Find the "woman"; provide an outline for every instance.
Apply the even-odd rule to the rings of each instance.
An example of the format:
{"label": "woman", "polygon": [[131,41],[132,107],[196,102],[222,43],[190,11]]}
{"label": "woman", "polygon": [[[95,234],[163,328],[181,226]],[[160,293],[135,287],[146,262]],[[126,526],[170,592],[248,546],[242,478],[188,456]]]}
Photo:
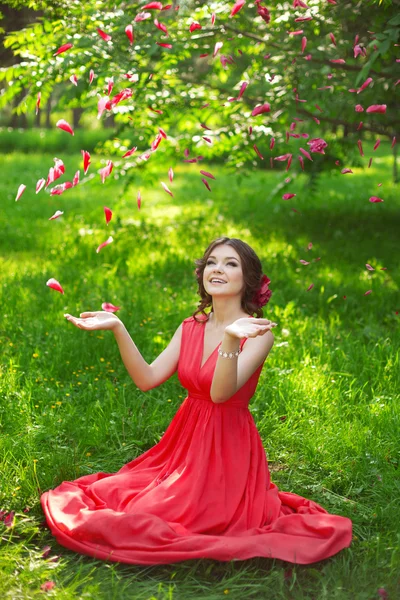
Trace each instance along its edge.
{"label": "woman", "polygon": [[[195,261],[201,301],[197,310],[180,324],[168,346],[151,365],[146,362],[118,317],[107,312],[85,312],[78,318],[64,315],[75,326],[87,330],[111,329],[114,333],[125,365],[137,388],[146,391],[160,385],[177,371],[180,383],[189,391],[159,443],[114,473],[94,473],[60,485],[42,495],[41,503],[51,530],[60,544],[72,550],[106,560],[136,564],[167,564],[189,559],[208,558],[224,561],[246,559],[257,556],[275,558],[299,564],[308,564],[330,557],[351,544],[353,523],[348,518],[330,514],[318,504],[293,493],[279,491],[271,481],[264,449],[248,405],[255,391],[261,371],[274,340],[271,329],[277,325],[262,316],[262,308],[271,296],[270,281],[262,272],[261,262],[251,247],[239,239],[222,237],[212,241],[201,259]],[[212,310],[207,314],[204,309],[210,306]]]}

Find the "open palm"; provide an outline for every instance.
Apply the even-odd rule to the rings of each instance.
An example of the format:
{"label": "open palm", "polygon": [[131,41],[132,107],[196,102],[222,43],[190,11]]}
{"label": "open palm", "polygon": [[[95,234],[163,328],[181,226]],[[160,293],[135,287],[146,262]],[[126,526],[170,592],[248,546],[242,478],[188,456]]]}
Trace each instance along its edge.
{"label": "open palm", "polygon": [[268,319],[262,318],[247,317],[238,319],[226,328],[225,332],[232,336],[241,339],[243,338],[254,337],[265,334],[269,330],[276,326],[276,323],[274,323]]}
{"label": "open palm", "polygon": [[121,322],[119,318],[115,314],[105,311],[97,311],[95,312],[84,312],[80,314],[80,318],[67,314],[63,315],[71,322],[78,328],[86,330],[114,330]]}

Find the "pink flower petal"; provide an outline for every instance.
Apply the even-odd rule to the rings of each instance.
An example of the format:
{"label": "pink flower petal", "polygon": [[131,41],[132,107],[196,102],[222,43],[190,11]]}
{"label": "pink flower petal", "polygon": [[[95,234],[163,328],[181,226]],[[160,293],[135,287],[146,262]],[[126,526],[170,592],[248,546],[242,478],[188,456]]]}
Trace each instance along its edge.
{"label": "pink flower petal", "polygon": [[385,113],[386,111],[387,105],[383,104],[384,105],[373,105],[369,106],[366,110],[366,113]]}
{"label": "pink flower petal", "polygon": [[216,179],[215,176],[214,176],[210,173],[206,171],[202,170],[200,170],[200,172],[201,174],[214,180]]}
{"label": "pink flower petal", "polygon": [[294,0],[293,3],[293,8],[299,8],[297,7],[305,8],[305,9],[309,8],[307,4],[301,0]]}
{"label": "pink flower petal", "polygon": [[172,167],[170,167],[168,173],[169,179],[172,184],[174,174],[173,171]]}
{"label": "pink flower petal", "polygon": [[127,35],[130,45],[132,45],[134,40],[134,37],[133,28],[132,24],[130,24],[125,27],[125,34]]}
{"label": "pink flower petal", "polygon": [[201,179],[203,183],[210,192],[211,190],[211,189],[206,179],[203,178]]}
{"label": "pink flower petal", "polygon": [[106,221],[106,225],[108,225],[108,224],[112,218],[113,213],[112,212],[109,208],[104,206],[103,208],[104,208],[105,217]]}
{"label": "pink flower petal", "polygon": [[215,13],[212,13],[211,20],[211,24],[214,25],[216,16]]}
{"label": "pink flower petal", "polygon": [[368,168],[370,168],[372,164],[373,159],[371,156],[368,163]]}
{"label": "pink flower petal", "polygon": [[56,584],[52,581],[47,581],[41,585],[40,588],[40,589],[44,591],[48,591],[52,590],[55,586]]}
{"label": "pink flower petal", "polygon": [[79,183],[80,175],[80,171],[78,170],[75,174],[73,179],[72,186],[73,187],[74,187]]}
{"label": "pink flower petal", "polygon": [[240,89],[237,100],[238,98],[239,100],[242,96],[244,92],[248,85],[248,82],[243,82]]}
{"label": "pink flower petal", "polygon": [[360,130],[362,128],[363,124],[363,122],[361,121],[358,126],[357,129],[358,130]]}
{"label": "pink flower petal", "polygon": [[353,171],[352,170],[348,168],[345,168],[341,170],[341,173],[344,174],[349,173],[353,173]]}
{"label": "pink flower petal", "polygon": [[357,144],[359,149],[360,155],[363,156],[364,156],[363,147],[362,149],[362,144],[361,140],[358,140]]}
{"label": "pink flower petal", "polygon": [[333,33],[329,33],[329,36],[334,46],[336,47],[336,42],[335,37]]}
{"label": "pink flower petal", "polygon": [[81,151],[83,158],[84,175],[85,174],[86,174],[90,164],[91,160],[91,156],[90,156],[89,152],[82,150]]}
{"label": "pink flower petal", "polygon": [[127,151],[122,157],[123,158],[129,157],[130,156],[136,152],[137,148],[138,147],[133,147],[132,149]]}
{"label": "pink flower petal", "polygon": [[18,201],[22,195],[26,188],[26,185],[22,184],[21,184],[18,189],[17,194],[15,200],[16,201]]}
{"label": "pink flower petal", "polygon": [[304,172],[304,159],[300,156],[298,156],[298,159],[300,163],[302,169]]}
{"label": "pink flower petal", "polygon": [[308,265],[311,263],[309,262],[308,262],[302,259],[301,259],[298,261],[304,265]]}
{"label": "pink flower petal", "polygon": [[36,194],[43,189],[44,186],[46,182],[46,180],[42,178],[37,182],[36,187]]}
{"label": "pink flower petal", "polygon": [[370,202],[375,203],[384,202],[384,200],[376,196],[371,196],[369,199]]}
{"label": "pink flower petal", "polygon": [[115,306],[111,303],[106,302],[102,303],[101,307],[103,311],[114,313],[121,309],[121,307],[119,306]]}
{"label": "pink flower petal", "polygon": [[71,134],[72,135],[74,135],[74,133],[70,125],[63,119],[61,119],[57,121],[56,126],[61,129]]}
{"label": "pink flower petal", "polygon": [[313,161],[313,159],[312,159],[310,154],[304,149],[300,147],[299,149],[302,154],[311,161]]}
{"label": "pink flower petal", "polygon": [[96,248],[96,253],[99,253],[102,248],[112,243],[113,242],[113,238],[114,237],[110,236],[109,237],[106,241],[99,245],[97,249]]}
{"label": "pink flower petal", "polygon": [[314,286],[313,282],[311,285],[310,283],[310,285],[307,289],[306,291],[310,291]]}
{"label": "pink flower petal", "polygon": [[379,146],[381,142],[381,141],[379,138],[374,145],[373,150],[375,151]]}
{"label": "pink flower petal", "polygon": [[73,44],[71,43],[66,43],[58,48],[58,50],[52,55],[55,56],[56,56],[68,50],[73,47]]}
{"label": "pink flower petal", "polygon": [[230,14],[230,17],[232,17],[238,13],[244,5],[245,4],[245,0],[237,0],[234,5]]}
{"label": "pink flower petal", "polygon": [[41,92],[38,92],[36,105],[35,110],[36,115],[37,115],[39,110],[41,99]]}
{"label": "pink flower petal", "polygon": [[142,7],[140,7],[144,10],[163,10],[163,7],[161,2],[154,1],[156,2],[151,2]]}
{"label": "pink flower petal", "polygon": [[166,34],[167,38],[169,36],[168,33],[167,27],[163,24],[161,23],[156,19],[154,19],[154,23],[157,28]]}
{"label": "pink flower petal", "polygon": [[101,97],[98,102],[98,112],[97,119],[101,119],[100,118],[105,109],[106,111],[106,106],[109,101],[109,97],[107,96],[103,96],[105,97]]}
{"label": "pink flower petal", "polygon": [[100,169],[100,173],[102,181],[103,185],[105,180],[109,175],[110,175],[113,169],[113,164],[111,160],[108,160],[106,165],[104,168]]}
{"label": "pink flower petal", "polygon": [[283,200],[288,200],[296,196],[296,194],[291,193],[287,193],[282,196]]}
{"label": "pink flower petal", "polygon": [[340,64],[344,64],[346,61],[343,59],[330,59],[330,62],[333,63]]}
{"label": "pink flower petal", "polygon": [[89,84],[90,86],[92,82],[94,77],[94,73],[93,69],[91,69],[89,75]]}
{"label": "pink flower petal", "polygon": [[299,17],[294,19],[295,22],[301,22],[313,20],[313,17]]}
{"label": "pink flower petal", "polygon": [[260,152],[256,144],[254,144],[253,147],[255,151],[262,161],[263,159],[264,161],[264,158]]}
{"label": "pink flower petal", "polygon": [[303,32],[303,30],[299,30],[295,31],[291,31],[287,32],[289,36],[290,35],[301,35]]}
{"label": "pink flower petal", "polygon": [[355,111],[358,112],[363,112],[364,110],[365,109],[361,106],[363,105],[357,104],[355,107]]}
{"label": "pink flower petal", "polygon": [[291,155],[290,153],[286,153],[288,154],[281,155],[277,157],[274,158],[274,160],[279,161],[285,161],[289,159]]}
{"label": "pink flower petal", "polygon": [[151,13],[147,12],[141,12],[137,14],[134,20],[136,22],[138,22],[151,18]]}
{"label": "pink flower petal", "polygon": [[169,43],[165,43],[157,42],[155,43],[161,47],[168,48],[168,49],[172,49],[173,45]]}
{"label": "pink flower petal", "polygon": [[214,58],[220,49],[223,45],[223,42],[216,42],[215,47],[214,46],[213,58]]}
{"label": "pink flower petal", "polygon": [[110,41],[112,39],[111,36],[106,33],[99,28],[97,28],[97,31],[100,36],[106,41]]}
{"label": "pink flower petal", "polygon": [[207,137],[203,137],[203,139],[207,142],[211,144],[212,142],[212,140],[211,139]]}
{"label": "pink flower petal", "polygon": [[159,132],[164,139],[167,139],[167,135],[165,131],[160,127],[159,128]]}
{"label": "pink flower petal", "polygon": [[137,201],[138,209],[140,209],[141,205],[141,193],[139,190],[137,196]]}
{"label": "pink flower petal", "polygon": [[194,22],[190,24],[189,30],[192,34],[192,32],[198,29],[202,29],[202,27],[198,22]]}
{"label": "pink flower petal", "polygon": [[78,85],[78,80],[76,75],[74,74],[68,79],[76,86]]}
{"label": "pink flower petal", "polygon": [[372,293],[372,290],[369,290],[365,292],[364,295],[364,296],[368,295]]}
{"label": "pink flower petal", "polygon": [[375,270],[371,265],[367,263],[366,265],[365,265],[368,270],[373,271]]}
{"label": "pink flower petal", "polygon": [[54,213],[55,214],[48,219],[49,220],[53,220],[59,218],[62,214],[63,216],[64,212],[58,210]]}
{"label": "pink flower petal", "polygon": [[357,91],[357,94],[364,90],[365,88],[369,86],[369,84],[374,80],[370,77],[366,79],[366,80],[360,87]]}
{"label": "pink flower petal", "polygon": [[276,138],[272,137],[270,142],[270,146],[269,147],[271,151],[274,147],[275,143],[275,139]]}
{"label": "pink flower petal", "polygon": [[161,182],[161,184],[164,189],[169,195],[173,197],[173,193],[169,190],[168,186],[163,182]]}
{"label": "pink flower petal", "polygon": [[306,47],[307,43],[307,37],[305,36],[303,36],[301,43],[301,51],[303,54]]}
{"label": "pink flower petal", "polygon": [[47,286],[55,290],[61,292],[59,293],[64,294],[64,291],[61,285],[56,279],[52,278],[50,278],[46,283]]}
{"label": "pink flower petal", "polygon": [[396,142],[396,137],[394,136],[392,140],[391,148],[393,148]]}

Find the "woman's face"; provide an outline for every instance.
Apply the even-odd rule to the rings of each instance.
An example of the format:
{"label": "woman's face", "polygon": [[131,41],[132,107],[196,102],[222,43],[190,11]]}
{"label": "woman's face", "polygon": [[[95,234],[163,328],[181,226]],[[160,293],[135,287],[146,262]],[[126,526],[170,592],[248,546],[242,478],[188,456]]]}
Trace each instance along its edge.
{"label": "woman's face", "polygon": [[[225,244],[215,246],[206,262],[203,274],[203,284],[205,289],[208,294],[214,297],[225,295],[233,296],[242,293],[244,282],[240,256],[233,247]],[[213,278],[221,279],[225,283],[211,283]]]}

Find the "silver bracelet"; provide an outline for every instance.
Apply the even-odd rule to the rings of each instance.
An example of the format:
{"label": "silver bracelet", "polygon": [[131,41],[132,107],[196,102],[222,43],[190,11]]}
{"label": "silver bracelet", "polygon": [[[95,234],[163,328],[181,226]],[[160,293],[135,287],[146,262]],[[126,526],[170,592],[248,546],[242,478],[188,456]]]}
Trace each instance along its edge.
{"label": "silver bracelet", "polygon": [[218,352],[218,354],[223,357],[225,358],[229,358],[238,357],[241,352],[241,351],[240,347],[236,352],[229,352],[231,353],[223,352],[219,347]]}

